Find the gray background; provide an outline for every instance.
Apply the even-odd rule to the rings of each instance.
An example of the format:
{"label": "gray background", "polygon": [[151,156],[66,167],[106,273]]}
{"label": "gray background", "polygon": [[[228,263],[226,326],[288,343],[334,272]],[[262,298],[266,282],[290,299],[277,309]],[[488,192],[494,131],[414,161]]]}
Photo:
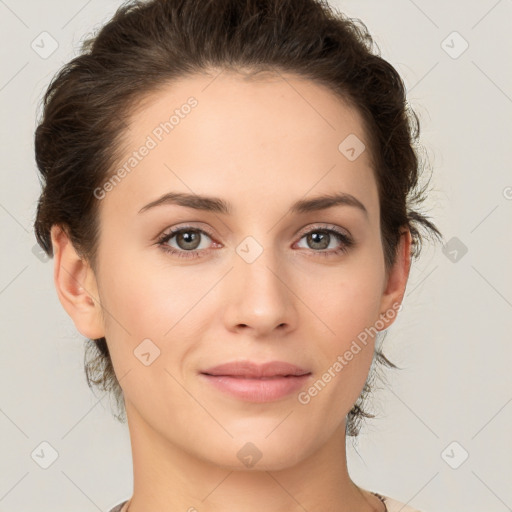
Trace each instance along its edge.
{"label": "gray background", "polygon": [[[402,312],[384,340],[387,356],[405,370],[388,371],[371,405],[379,417],[366,424],[355,446],[348,442],[349,471],[357,484],[406,502],[424,512],[512,511],[511,430],[512,408],[511,345],[512,309],[511,251],[512,179],[510,155],[512,116],[512,1],[340,0],[332,3],[351,16],[364,20],[383,54],[401,73],[407,86],[409,102],[421,118],[422,142],[435,172],[427,210],[444,234],[447,245],[428,246],[412,270]],[[39,189],[33,153],[33,134],[39,101],[53,74],[74,55],[83,36],[101,26],[119,5],[118,1],[81,0],[55,1],[0,0],[1,67],[0,102],[2,114],[0,220],[2,247],[0,254],[0,334],[2,346],[0,400],[0,511],[105,511],[132,493],[132,467],[128,430],[111,416],[108,397],[92,394],[86,384],[83,369],[83,340],[58,301],[53,282],[53,260],[45,261],[33,249],[35,242],[32,226]],[[36,453],[52,453],[42,442],[50,443],[59,456],[46,470]],[[51,55],[40,55],[52,49],[52,38],[59,45]]]}

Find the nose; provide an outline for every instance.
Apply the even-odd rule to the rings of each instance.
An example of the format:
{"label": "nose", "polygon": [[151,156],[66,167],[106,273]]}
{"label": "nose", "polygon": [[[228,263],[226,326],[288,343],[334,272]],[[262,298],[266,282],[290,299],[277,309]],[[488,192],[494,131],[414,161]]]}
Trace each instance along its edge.
{"label": "nose", "polygon": [[226,307],[224,311],[224,320],[226,328],[231,331],[248,332],[254,337],[263,337],[278,333],[282,334],[295,328],[297,320],[296,301],[290,274],[272,249],[265,249],[257,259],[249,263],[235,253],[234,258],[234,267],[226,278],[223,290]]}

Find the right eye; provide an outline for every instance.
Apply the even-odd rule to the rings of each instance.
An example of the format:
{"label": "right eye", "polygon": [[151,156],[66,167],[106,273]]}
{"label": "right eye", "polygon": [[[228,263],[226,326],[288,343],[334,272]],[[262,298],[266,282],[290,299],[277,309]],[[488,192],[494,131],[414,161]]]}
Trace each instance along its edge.
{"label": "right eye", "polygon": [[[158,240],[158,245],[165,251],[180,257],[193,258],[200,256],[201,253],[209,250],[204,248],[197,249],[200,245],[201,238],[205,236],[211,239],[210,235],[205,231],[194,227],[186,226],[164,233]],[[175,242],[178,246],[174,248],[167,243],[173,239],[176,239]]]}

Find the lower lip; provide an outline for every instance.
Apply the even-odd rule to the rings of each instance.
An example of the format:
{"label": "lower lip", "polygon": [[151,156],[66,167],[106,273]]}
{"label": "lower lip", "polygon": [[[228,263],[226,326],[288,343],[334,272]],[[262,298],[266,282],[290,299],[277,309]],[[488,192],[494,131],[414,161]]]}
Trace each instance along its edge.
{"label": "lower lip", "polygon": [[228,376],[215,376],[204,374],[200,374],[210,383],[218,389],[237,398],[247,401],[256,402],[260,403],[274,401],[289,395],[299,390],[311,376],[311,374],[297,376],[275,377],[263,379],[264,378],[247,378]]}

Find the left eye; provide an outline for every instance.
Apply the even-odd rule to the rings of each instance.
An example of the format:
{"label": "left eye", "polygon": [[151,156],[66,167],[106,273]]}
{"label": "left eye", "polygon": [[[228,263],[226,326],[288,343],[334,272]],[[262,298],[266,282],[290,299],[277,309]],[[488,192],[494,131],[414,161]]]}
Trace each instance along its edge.
{"label": "left eye", "polygon": [[[328,229],[317,229],[310,231],[302,236],[301,240],[305,238],[307,243],[313,245],[313,248],[321,250],[329,249],[336,249],[336,247],[340,242],[348,245],[348,238],[342,234],[336,231]],[[329,247],[330,242],[334,242],[335,247]]]}

